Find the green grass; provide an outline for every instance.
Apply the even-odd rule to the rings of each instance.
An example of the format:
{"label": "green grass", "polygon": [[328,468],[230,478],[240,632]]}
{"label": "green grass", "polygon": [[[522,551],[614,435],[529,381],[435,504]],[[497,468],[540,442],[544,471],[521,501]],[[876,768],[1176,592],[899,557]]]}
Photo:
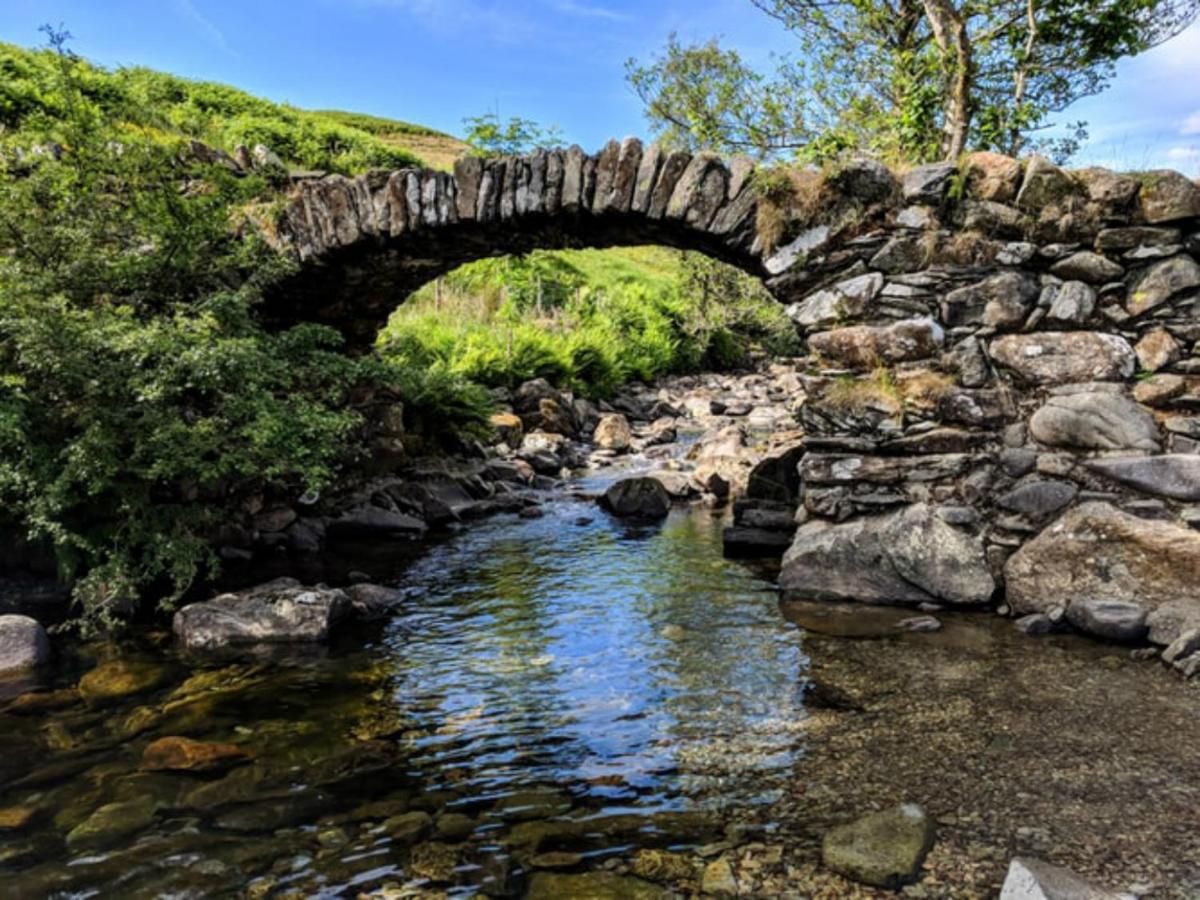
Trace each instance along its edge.
{"label": "green grass", "polygon": [[312,114],[321,116],[346,126],[379,136],[396,135],[409,135],[451,137],[444,133],[428,127],[403,121],[361,113],[333,110],[315,110]]}
{"label": "green grass", "polygon": [[[423,164],[421,159],[407,149],[379,136],[381,129],[418,138],[437,137],[435,132],[405,123],[354,114],[311,112],[261,98],[224,84],[192,80],[140,67],[107,69],[78,58],[70,58],[71,75],[91,109],[108,119],[118,118],[146,133],[157,134],[162,140],[195,139],[231,153],[237,145],[265,144],[292,167],[350,173],[374,167],[396,168]],[[51,51],[27,49],[0,42],[0,121],[4,142],[28,145],[33,140],[62,140],[59,126],[69,113],[69,101],[60,88],[62,60]]]}
{"label": "green grass", "polygon": [[779,305],[755,281],[712,261],[660,247],[634,247],[606,250],[541,251],[520,259],[486,259],[463,267],[441,281],[421,288],[395,313],[379,340],[383,356],[401,366],[440,368],[475,385],[512,388],[531,378],[543,378],[587,395],[605,396],[631,380],[649,381],[662,374],[734,367],[756,346],[777,353],[795,352],[795,332]]}

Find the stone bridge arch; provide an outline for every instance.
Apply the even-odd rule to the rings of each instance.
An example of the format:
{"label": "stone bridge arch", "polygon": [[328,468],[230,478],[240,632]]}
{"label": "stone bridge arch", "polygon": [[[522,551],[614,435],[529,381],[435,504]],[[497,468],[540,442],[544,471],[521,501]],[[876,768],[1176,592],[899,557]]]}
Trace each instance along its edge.
{"label": "stone bridge arch", "polygon": [[749,160],[665,152],[630,139],[588,157],[577,148],[495,160],[464,159],[452,175],[414,170],[301,183],[285,206],[269,239],[298,262],[297,273],[266,300],[265,315],[278,324],[320,320],[342,329],[355,349],[368,348],[392,308],[412,289],[472,258],[548,247],[659,243],[708,253],[762,278],[806,339],[809,356],[789,374],[802,435],[784,456],[762,461],[735,512],[735,537],[745,547],[787,549],[780,586],[796,598],[998,606],[1032,618],[1029,628],[1056,628],[1062,620],[1101,637],[1180,645],[1163,655],[1200,674],[1200,438],[1200,185],[1177,172],[1116,173],[1100,169],[1066,171],[1037,156],[1023,161],[986,153],[894,174],[877,162],[857,160],[823,172],[773,171],[761,179]]}
{"label": "stone bridge arch", "polygon": [[392,310],[413,290],[467,262],[486,257],[548,249],[655,244],[702,252],[758,277],[769,277],[756,227],[758,195],[753,182],[754,164],[747,158],[673,152],[629,138],[590,156],[577,147],[495,159],[464,156],[450,173],[421,170],[374,172],[354,178],[332,176],[299,184],[269,234],[272,244],[298,261],[300,270],[273,291],[264,310],[268,320],[281,325],[304,321],[324,322],[342,330],[352,348],[368,347]]}

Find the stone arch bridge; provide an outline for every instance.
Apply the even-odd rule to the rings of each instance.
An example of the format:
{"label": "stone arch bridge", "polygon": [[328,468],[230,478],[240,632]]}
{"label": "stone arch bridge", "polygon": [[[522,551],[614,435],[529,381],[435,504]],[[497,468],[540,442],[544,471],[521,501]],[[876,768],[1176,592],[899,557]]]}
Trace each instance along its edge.
{"label": "stone arch bridge", "polygon": [[756,275],[766,275],[756,231],[757,194],[752,183],[753,164],[747,159],[673,153],[629,139],[610,143],[598,154],[588,155],[577,147],[498,159],[462,157],[452,173],[416,170],[371,173],[352,179],[337,176],[301,183],[278,220],[271,239],[300,263],[300,273],[278,289],[268,308],[268,317],[279,322],[322,321],[339,328],[356,348],[372,340],[388,315],[411,291],[460,265],[484,257],[554,248],[657,244],[704,252]]}
{"label": "stone arch bridge", "polygon": [[[590,156],[575,148],[504,159],[462,159],[452,174],[410,170],[300,183],[267,234],[276,247],[297,261],[297,273],[266,300],[265,315],[278,325],[315,320],[341,328],[353,348],[369,348],[381,323],[410,290],[465,262],[490,255],[556,247],[656,243],[705,252],[762,278],[806,338],[810,357],[796,368],[802,440],[784,456],[764,461],[752,476],[734,531],[741,546],[787,547],[780,584],[793,597],[962,605],[992,604],[1031,617],[1029,629],[1054,629],[1064,622],[1104,638],[1172,645],[1163,658],[1200,673],[1200,399],[1200,186],[1177,172],[1119,174],[1100,169],[1065,171],[1038,157],[1022,161],[986,153],[896,174],[871,161],[854,161],[821,173],[773,170],[761,179],[750,161],[664,151],[627,139]],[[764,521],[783,534],[762,535]]]}

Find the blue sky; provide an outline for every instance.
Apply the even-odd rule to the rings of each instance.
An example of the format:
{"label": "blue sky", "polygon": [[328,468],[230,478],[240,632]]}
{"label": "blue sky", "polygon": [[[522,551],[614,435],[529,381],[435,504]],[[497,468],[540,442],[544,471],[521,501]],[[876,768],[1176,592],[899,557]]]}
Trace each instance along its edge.
{"label": "blue sky", "polygon": [[[41,43],[36,29],[44,22],[62,23],[72,32],[76,51],[105,65],[141,64],[188,76],[226,82],[268,97],[311,108],[342,108],[396,117],[459,133],[464,117],[494,110],[561,126],[566,138],[593,149],[609,137],[645,132],[638,102],[623,81],[625,59],[650,57],[674,30],[687,40],[719,36],[753,62],[768,66],[772,52],[790,50],[787,35],[744,0],[327,0],[0,0],[0,39],[26,45]],[[1200,27],[1199,23],[1173,41],[1141,57],[1123,62],[1110,92],[1080,102],[1061,118],[1089,120],[1093,139],[1075,161],[1124,168],[1172,167],[1200,176]]]}

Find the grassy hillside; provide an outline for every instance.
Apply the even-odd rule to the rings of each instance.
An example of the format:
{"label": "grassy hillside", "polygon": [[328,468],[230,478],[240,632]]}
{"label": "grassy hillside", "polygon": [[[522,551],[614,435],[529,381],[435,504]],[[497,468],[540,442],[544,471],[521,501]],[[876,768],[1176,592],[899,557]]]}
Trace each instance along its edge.
{"label": "grassy hillside", "polygon": [[86,102],[90,113],[163,140],[196,139],[231,153],[239,143],[248,146],[263,143],[293,167],[349,173],[372,167],[398,167],[422,164],[423,160],[409,149],[410,142],[449,144],[454,139],[405,123],[346,113],[313,112],[270,101],[219,83],[194,81],[144,68],[105,69],[74,57],[65,57],[48,50],[31,50],[0,42],[0,141],[21,146],[37,140],[67,141],[61,125],[67,120],[71,99],[62,89],[64,65]]}
{"label": "grassy hillside", "polygon": [[360,129],[374,135],[387,145],[420,158],[429,167],[445,171],[451,170],[455,161],[462,155],[470,151],[469,145],[455,137],[424,126],[370,115],[332,110],[321,110],[316,113],[346,126]]}
{"label": "grassy hillside", "polygon": [[632,247],[607,250],[538,251],[521,258],[486,259],[467,265],[418,291],[396,312],[380,337],[381,355],[401,367],[446,372],[449,376],[490,387],[512,387],[537,376],[594,396],[605,396],[630,379],[649,380],[663,373],[727,368],[740,362],[755,344],[779,355],[796,351],[796,333],[783,311],[757,281],[703,257],[660,247]]}

